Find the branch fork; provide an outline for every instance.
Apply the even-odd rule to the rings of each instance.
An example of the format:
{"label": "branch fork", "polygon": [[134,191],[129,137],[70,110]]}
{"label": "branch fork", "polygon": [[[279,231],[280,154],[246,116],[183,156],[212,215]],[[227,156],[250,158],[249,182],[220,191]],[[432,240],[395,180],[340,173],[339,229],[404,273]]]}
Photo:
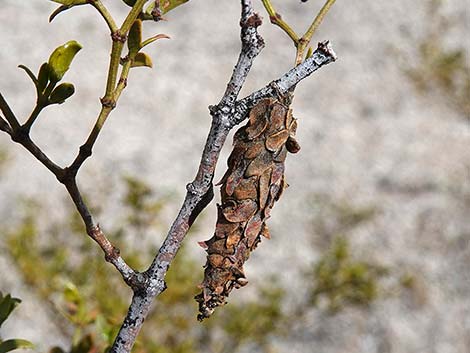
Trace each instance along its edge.
{"label": "branch fork", "polygon": [[212,182],[220,151],[231,129],[245,119],[249,110],[261,99],[276,96],[279,92],[284,93],[320,67],[336,60],[336,55],[327,41],[321,43],[310,59],[261,89],[242,99],[237,101],[238,94],[243,85],[254,60],[264,46],[264,41],[258,33],[257,28],[260,24],[260,17],[255,14],[250,0],[241,0],[242,12],[240,23],[242,47],[239,57],[223,97],[219,103],[209,107],[212,121],[197,174],[193,182],[187,185],[187,192],[184,202],[157,255],[146,272],[150,278],[150,282],[160,283],[155,285],[153,294],[135,293],[124,322],[110,352],[115,353],[129,352],[155,297],[163,291],[164,278],[171,262],[174,258],[197,214],[207,205],[212,197],[213,186]]}

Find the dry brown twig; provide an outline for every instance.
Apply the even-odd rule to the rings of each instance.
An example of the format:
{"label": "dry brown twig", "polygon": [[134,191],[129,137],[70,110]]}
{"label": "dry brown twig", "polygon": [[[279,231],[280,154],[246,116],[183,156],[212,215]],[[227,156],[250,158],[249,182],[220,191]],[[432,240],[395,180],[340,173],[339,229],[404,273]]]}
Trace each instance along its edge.
{"label": "dry brown twig", "polygon": [[[103,125],[125,86],[129,68],[124,67],[121,72],[121,78],[117,81],[116,57],[120,57],[122,49],[122,36],[127,34],[131,25],[141,12],[144,1],[138,0],[120,29],[108,18],[107,22],[113,35],[113,48],[107,86],[105,96],[102,100],[102,110],[88,139],[81,147],[77,156],[69,167],[61,167],[56,164],[34,143],[29,134],[30,127],[20,123],[0,93],[0,108],[5,118],[0,117],[0,129],[9,135],[13,141],[23,146],[48,169],[55,175],[58,181],[64,185],[82,218],[88,234],[103,250],[106,260],[114,265],[134,294],[127,314],[110,352],[117,353],[130,352],[140,330],[154,300],[166,287],[164,279],[170,265],[182,243],[191,225],[200,213],[209,203],[213,196],[213,178],[220,152],[231,129],[246,119],[249,112],[262,99],[276,97],[287,92],[298,83],[322,66],[334,61],[337,57],[327,41],[320,44],[310,57],[278,79],[244,98],[237,99],[254,60],[264,46],[263,40],[256,30],[261,24],[261,17],[253,11],[252,0],[241,0],[241,52],[223,97],[218,104],[210,107],[212,122],[195,179],[186,186],[187,192],[180,210],[154,260],[146,271],[139,273],[131,268],[120,255],[120,251],[110,242],[94,219],[83,199],[77,184],[77,174],[84,161],[89,157]],[[100,1],[94,1],[95,5],[106,19],[107,12]]]}

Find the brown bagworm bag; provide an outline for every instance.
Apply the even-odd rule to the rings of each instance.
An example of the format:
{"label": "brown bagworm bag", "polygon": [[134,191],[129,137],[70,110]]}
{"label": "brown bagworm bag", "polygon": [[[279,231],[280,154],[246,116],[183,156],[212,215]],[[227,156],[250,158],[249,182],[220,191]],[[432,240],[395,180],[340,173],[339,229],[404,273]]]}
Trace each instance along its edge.
{"label": "brown bagworm bag", "polygon": [[215,233],[212,238],[199,244],[208,252],[203,281],[200,286],[203,292],[195,297],[199,305],[198,321],[209,317],[217,306],[222,306],[233,287],[238,288],[247,284],[244,272],[243,265],[264,235],[268,240],[270,237],[266,222],[275,201],[279,199],[283,191],[287,186],[284,175],[284,163],[287,152],[296,153],[301,148],[294,138],[297,124],[288,105],[278,99],[262,99],[249,113],[249,122],[235,133],[233,150],[228,160],[228,169],[221,181],[221,205],[218,205],[218,215]]}

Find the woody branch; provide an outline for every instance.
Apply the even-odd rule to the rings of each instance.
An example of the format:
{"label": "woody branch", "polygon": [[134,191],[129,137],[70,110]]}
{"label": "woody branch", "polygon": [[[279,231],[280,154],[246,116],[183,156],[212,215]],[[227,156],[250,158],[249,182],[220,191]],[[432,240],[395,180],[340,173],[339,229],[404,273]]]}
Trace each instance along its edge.
{"label": "woody branch", "polygon": [[195,179],[186,186],[187,192],[181,208],[153,262],[145,273],[147,286],[141,290],[134,291],[134,295],[126,317],[110,352],[115,353],[125,353],[130,352],[137,336],[155,298],[166,289],[164,278],[191,225],[200,212],[206,207],[213,197],[213,179],[216,165],[223,145],[231,129],[245,119],[249,111],[261,98],[274,97],[280,93],[284,93],[322,66],[334,61],[336,56],[328,42],[320,43],[317,49],[310,58],[278,79],[246,97],[237,101],[238,94],[243,85],[255,58],[264,46],[264,41],[258,33],[257,28],[261,23],[261,18],[254,12],[251,0],[241,0],[241,39],[242,45],[239,57],[224,95],[218,104],[210,107],[212,122]]}

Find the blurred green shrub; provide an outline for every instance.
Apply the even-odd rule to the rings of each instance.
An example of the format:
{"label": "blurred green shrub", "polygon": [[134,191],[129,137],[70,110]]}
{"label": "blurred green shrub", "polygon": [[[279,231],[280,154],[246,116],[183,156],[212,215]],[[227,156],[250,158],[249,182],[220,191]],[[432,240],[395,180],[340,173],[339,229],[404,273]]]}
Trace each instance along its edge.
{"label": "blurred green shrub", "polygon": [[345,238],[339,237],[333,243],[331,249],[322,256],[320,261],[306,274],[314,284],[309,297],[309,301],[313,306],[318,306],[322,300],[326,301],[328,310],[332,312],[337,312],[349,304],[356,305],[367,306],[377,298],[379,294],[379,280],[389,272],[386,268],[369,262],[357,260],[351,256],[349,244]]}
{"label": "blurred green shrub", "polygon": [[[379,210],[373,205],[360,206],[344,201],[335,201],[325,196],[314,198],[313,210],[315,233],[330,241],[330,246],[318,262],[306,271],[305,280],[311,287],[307,301],[287,310],[283,306],[285,294],[275,278],[268,278],[252,289],[256,293],[248,300],[235,300],[201,324],[196,322],[197,306],[193,298],[198,291],[197,285],[203,279],[201,265],[190,253],[187,241],[181,248],[166,277],[168,288],[157,300],[133,351],[140,353],[195,353],[199,352],[230,353],[248,349],[260,352],[271,352],[271,338],[289,335],[302,313],[313,307],[327,308],[330,312],[337,312],[350,305],[366,307],[381,295],[381,278],[387,274],[388,269],[369,262],[356,260],[345,237],[361,224],[371,221]],[[64,220],[48,221],[48,227],[42,230],[38,220],[48,216],[48,210],[41,209],[35,201],[24,202],[23,218],[20,224],[6,232],[7,247],[23,275],[26,282],[38,291],[47,303],[51,303],[58,314],[58,320],[63,320],[64,334],[69,335],[71,344],[67,351],[55,346],[49,353],[81,353],[106,351],[116,335],[132,294],[111,266],[104,261],[101,251],[85,234],[79,217],[70,205],[68,216]],[[143,181],[133,177],[124,177],[123,199],[124,217],[118,216],[118,225],[109,235],[123,251],[127,261],[140,270],[153,259],[153,247],[132,246],[136,237],[129,237],[128,230],[133,230],[139,236],[161,226],[161,210],[170,200],[169,196],[156,193]]]}
{"label": "blurred green shrub", "polygon": [[[23,219],[20,224],[6,232],[7,247],[23,275],[26,282],[38,292],[54,309],[71,330],[64,328],[64,334],[70,334],[71,347],[65,351],[58,347],[51,348],[51,353],[72,353],[103,352],[113,341],[123,317],[126,313],[131,293],[111,266],[104,261],[101,251],[86,235],[75,210],[70,207],[69,216],[63,221],[49,221],[48,229],[41,229],[38,220],[47,215],[47,210],[43,210],[34,202],[25,202]],[[133,351],[159,353],[233,352],[245,344],[268,350],[268,337],[280,331],[277,323],[281,323],[283,315],[281,308],[283,293],[275,281],[270,281],[268,285],[260,286],[255,300],[228,305],[224,311],[202,324],[196,323],[197,306],[193,298],[198,289],[197,285],[202,279],[201,264],[194,259],[184,245],[171,266],[166,278],[168,289],[159,297]],[[127,261],[136,268],[142,268],[152,260],[154,249],[148,247],[138,253],[127,238],[120,237],[124,229],[132,228],[142,234],[159,225],[159,213],[170,197],[157,194],[143,181],[133,177],[125,177],[123,198],[125,213],[121,223],[110,235],[122,249]]]}

